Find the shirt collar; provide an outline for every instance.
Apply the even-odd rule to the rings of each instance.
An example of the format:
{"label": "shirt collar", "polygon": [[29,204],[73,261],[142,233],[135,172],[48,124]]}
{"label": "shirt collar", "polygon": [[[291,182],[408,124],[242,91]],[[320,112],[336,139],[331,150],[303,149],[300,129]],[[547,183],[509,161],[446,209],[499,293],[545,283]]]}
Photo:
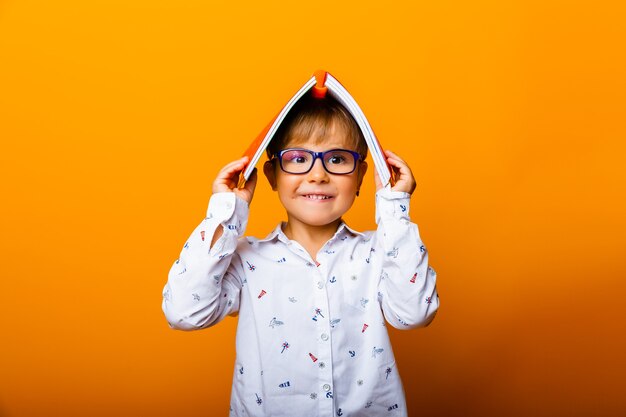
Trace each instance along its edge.
{"label": "shirt collar", "polygon": [[[281,221],[265,238],[258,241],[259,242],[269,242],[273,241],[277,239],[287,244],[290,240],[284,233],[282,228],[286,223]],[[355,230],[351,228],[342,220],[336,232],[330,240],[331,241],[335,239],[343,236],[349,233],[356,236],[365,236],[364,234]]]}

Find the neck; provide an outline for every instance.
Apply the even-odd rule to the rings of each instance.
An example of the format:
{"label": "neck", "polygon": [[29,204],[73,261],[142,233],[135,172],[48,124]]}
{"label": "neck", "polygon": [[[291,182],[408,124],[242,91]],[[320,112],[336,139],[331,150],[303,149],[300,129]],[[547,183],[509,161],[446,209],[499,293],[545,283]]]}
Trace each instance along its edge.
{"label": "neck", "polygon": [[283,228],[283,231],[290,240],[294,240],[301,244],[307,251],[310,255],[312,259],[316,261],[316,257],[317,253],[322,247],[336,232],[342,220],[340,218],[329,224],[320,226],[314,226],[302,223],[290,218]]}

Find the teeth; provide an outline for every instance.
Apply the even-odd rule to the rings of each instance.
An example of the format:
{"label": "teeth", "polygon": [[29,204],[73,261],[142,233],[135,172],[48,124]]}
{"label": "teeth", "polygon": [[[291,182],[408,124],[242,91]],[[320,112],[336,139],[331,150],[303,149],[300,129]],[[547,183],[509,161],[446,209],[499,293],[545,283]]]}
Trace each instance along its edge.
{"label": "teeth", "polygon": [[329,196],[317,195],[306,195],[307,198],[317,200],[322,200],[331,198]]}

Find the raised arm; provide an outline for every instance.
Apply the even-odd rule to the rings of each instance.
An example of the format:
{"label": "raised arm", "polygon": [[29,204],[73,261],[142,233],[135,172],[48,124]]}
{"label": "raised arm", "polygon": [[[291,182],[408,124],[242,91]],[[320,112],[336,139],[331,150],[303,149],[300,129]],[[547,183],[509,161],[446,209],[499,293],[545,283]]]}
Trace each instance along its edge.
{"label": "raised arm", "polygon": [[381,306],[386,319],[391,325],[399,329],[408,329],[428,325],[434,317],[439,305],[439,300],[436,288],[436,272],[428,265],[428,252],[421,239],[417,224],[411,222],[409,215],[410,207],[410,197],[415,188],[415,181],[407,164],[396,155],[388,151],[388,162],[396,172],[397,181],[393,187],[382,187],[378,178],[376,179],[378,190],[376,196],[376,221],[378,225],[376,236],[376,245],[383,250],[382,274],[379,289],[381,296]]}
{"label": "raised arm", "polygon": [[236,183],[234,179],[243,168],[242,159],[229,164],[221,170],[213,186],[213,194],[210,200],[206,218],[195,228],[169,272],[168,281],[163,290],[162,309],[171,328],[182,330],[194,330],[212,326],[228,315],[237,313],[239,306],[239,295],[243,278],[243,268],[236,252],[239,237],[243,236],[247,223],[249,206],[256,182],[256,171],[242,189],[236,189]]}

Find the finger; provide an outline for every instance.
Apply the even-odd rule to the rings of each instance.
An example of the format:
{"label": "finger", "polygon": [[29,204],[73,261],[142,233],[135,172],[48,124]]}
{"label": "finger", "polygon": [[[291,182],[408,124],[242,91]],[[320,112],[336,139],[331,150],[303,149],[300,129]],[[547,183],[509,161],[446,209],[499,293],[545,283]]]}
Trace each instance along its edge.
{"label": "finger", "polygon": [[245,183],[243,189],[249,193],[251,198],[254,193],[258,177],[257,174],[257,170],[255,167],[249,178]]}
{"label": "finger", "polygon": [[388,157],[393,157],[395,159],[400,161],[404,163],[405,161],[392,151],[388,150],[385,151],[385,152]]}
{"label": "finger", "polygon": [[225,173],[229,172],[230,173],[234,172],[238,170],[240,171],[245,164],[246,164],[248,157],[244,157],[234,161],[233,161],[229,163],[222,168],[218,174]]}

